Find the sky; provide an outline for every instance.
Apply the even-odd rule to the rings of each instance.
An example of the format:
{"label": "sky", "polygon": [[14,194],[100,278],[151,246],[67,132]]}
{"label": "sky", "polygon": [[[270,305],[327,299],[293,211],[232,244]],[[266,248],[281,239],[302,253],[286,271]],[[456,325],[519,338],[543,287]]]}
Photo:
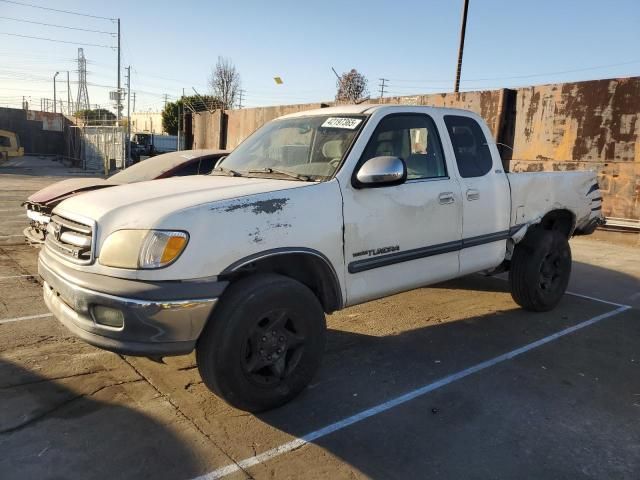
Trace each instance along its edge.
{"label": "sky", "polygon": [[[355,68],[366,76],[371,96],[378,97],[380,78],[388,79],[385,95],[404,95],[453,91],[463,0],[324,1],[234,1],[94,0],[0,0],[0,106],[20,107],[24,95],[37,110],[41,97],[53,98],[53,74],[60,71],[57,81],[58,98],[67,99],[66,71],[70,72],[72,97],[77,95],[77,49],[82,46],[87,62],[90,103],[113,109],[108,93],[115,88],[117,80],[116,25],[114,18],[121,18],[122,85],[126,85],[124,67],[131,66],[131,91],[136,93],[136,111],[161,111],[166,97],[171,102],[184,93],[209,93],[208,79],[219,55],[231,59],[241,74],[244,107],[326,101],[334,99],[337,83],[332,67],[339,73]],[[640,75],[640,0],[470,0],[462,73],[461,90],[477,90],[592,79]],[[84,14],[80,15],[41,9],[36,6]],[[278,86],[272,77],[280,76],[284,83]]]}

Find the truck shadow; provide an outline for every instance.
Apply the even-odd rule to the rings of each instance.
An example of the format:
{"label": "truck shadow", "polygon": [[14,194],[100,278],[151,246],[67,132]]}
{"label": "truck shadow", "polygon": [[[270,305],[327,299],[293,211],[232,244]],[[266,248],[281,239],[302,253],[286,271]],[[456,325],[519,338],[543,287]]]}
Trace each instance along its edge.
{"label": "truck shadow", "polygon": [[[263,422],[298,438],[431,383],[611,310],[611,306],[567,295],[553,312],[539,314],[523,311],[514,304],[513,308],[479,316],[470,315],[450,322],[433,324],[392,335],[375,336],[330,329],[324,362],[320,372],[306,391],[289,405],[256,416]],[[509,435],[526,435],[525,431],[507,435],[505,421],[518,423],[517,409],[506,408],[491,424],[478,425],[486,411],[496,408],[484,402],[494,397],[500,402],[514,393],[506,386],[484,393],[464,389],[460,384],[432,393],[392,411],[401,413],[383,414],[313,442],[367,476],[373,478],[419,478],[427,476],[426,463],[433,461],[428,468],[445,471],[461,461],[454,453],[443,452],[442,447],[452,439],[440,438],[428,429],[455,436],[455,448],[462,448],[467,441],[476,456],[468,461],[482,465],[484,455],[492,455],[488,447],[498,442],[513,442]],[[543,360],[549,365],[562,364],[563,368],[573,368],[572,372],[593,368],[595,361],[592,351],[577,349],[568,352],[557,349]],[[492,292],[508,292],[508,282],[474,275],[433,287],[442,290],[480,290]],[[470,476],[476,478],[511,476],[496,460],[491,469]],[[504,379],[508,383],[540,369],[540,363]],[[565,427],[545,424],[550,436],[565,437]],[[464,441],[456,436],[467,427],[478,430],[478,436]],[[601,460],[606,464],[605,452],[583,460],[585,464]],[[410,424],[412,431],[403,432],[399,424]],[[570,381],[561,377],[551,381],[571,385]],[[551,453],[551,447],[540,445],[542,451]],[[538,478],[546,476],[543,470],[538,470]],[[540,404],[535,409],[554,408]],[[568,404],[567,399],[561,398],[564,409]],[[631,283],[632,278],[616,279]],[[452,462],[445,467],[437,462]],[[627,348],[634,348],[629,338]],[[584,391],[587,398],[594,392]],[[594,418],[593,425],[597,425],[600,419]],[[518,455],[517,450],[505,455]],[[620,274],[608,272],[613,278]],[[455,475],[465,475],[462,470]]]}
{"label": "truck shadow", "polygon": [[[14,363],[0,359],[0,470],[2,478],[132,478],[191,478],[206,470],[178,433],[183,429],[175,427],[175,421],[162,424],[156,419],[138,410],[143,408],[158,417],[168,415],[160,400],[149,394],[149,386],[140,380],[120,382],[112,379],[110,384],[103,379],[96,382],[87,381],[87,377],[76,379],[86,383],[76,382],[74,390],[63,384],[73,377],[56,381],[45,378]],[[109,403],[95,398],[109,398]]]}
{"label": "truck shadow", "polygon": [[[572,265],[572,272],[568,290],[572,292],[585,294],[607,301],[629,305],[636,308],[640,308],[640,277],[598,266],[581,262],[574,261]],[[483,275],[477,274],[431,286],[429,288],[447,289],[456,287],[471,290],[493,292],[509,292],[508,274],[504,273],[493,277],[487,277]]]}

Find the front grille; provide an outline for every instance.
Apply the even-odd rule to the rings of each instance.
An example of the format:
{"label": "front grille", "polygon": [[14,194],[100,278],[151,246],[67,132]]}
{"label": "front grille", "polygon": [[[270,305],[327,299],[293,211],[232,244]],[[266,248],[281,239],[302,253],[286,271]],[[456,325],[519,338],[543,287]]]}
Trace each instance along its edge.
{"label": "front grille", "polygon": [[59,255],[73,262],[83,264],[87,264],[93,262],[93,230],[92,226],[88,225],[56,215],[53,215],[47,227],[47,234],[45,243],[47,248]]}

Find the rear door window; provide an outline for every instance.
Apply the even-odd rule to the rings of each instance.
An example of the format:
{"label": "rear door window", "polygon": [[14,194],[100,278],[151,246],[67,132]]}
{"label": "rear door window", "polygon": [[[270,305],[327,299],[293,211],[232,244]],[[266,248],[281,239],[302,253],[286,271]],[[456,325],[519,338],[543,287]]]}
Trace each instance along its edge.
{"label": "rear door window", "polygon": [[444,120],[451,140],[459,172],[462,178],[482,177],[492,169],[493,161],[490,150],[485,137],[479,124],[472,118],[464,116],[446,115]]}

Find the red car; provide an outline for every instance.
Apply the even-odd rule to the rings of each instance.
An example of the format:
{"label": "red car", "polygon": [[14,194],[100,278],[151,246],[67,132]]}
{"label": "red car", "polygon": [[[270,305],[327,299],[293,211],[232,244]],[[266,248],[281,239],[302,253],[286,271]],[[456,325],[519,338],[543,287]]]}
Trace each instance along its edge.
{"label": "red car", "polygon": [[204,174],[210,173],[219,159],[229,154],[230,150],[184,150],[159,155],[137,163],[105,179],[99,178],[81,178],[64,180],[48,186],[31,195],[23,205],[31,224],[23,232],[28,242],[38,244],[44,242],[46,231],[46,227],[51,217],[51,212],[59,203],[68,198],[88,191],[120,185],[171,177]]}

